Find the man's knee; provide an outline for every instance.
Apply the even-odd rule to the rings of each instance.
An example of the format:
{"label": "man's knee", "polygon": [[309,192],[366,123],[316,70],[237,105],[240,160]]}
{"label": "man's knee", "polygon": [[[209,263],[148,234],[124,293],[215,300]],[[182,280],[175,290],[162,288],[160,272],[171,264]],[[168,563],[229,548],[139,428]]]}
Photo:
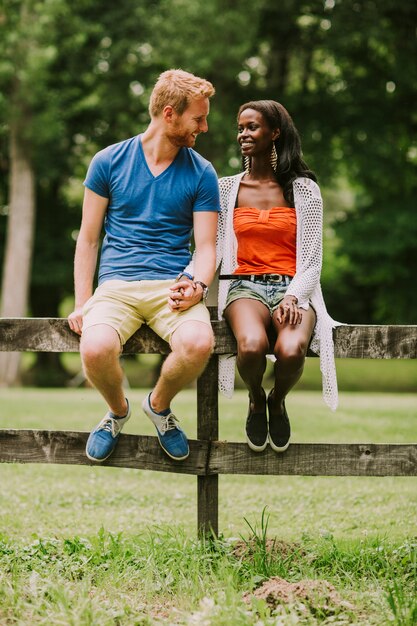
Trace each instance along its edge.
{"label": "man's knee", "polygon": [[103,324],[90,327],[83,332],[80,343],[80,352],[82,360],[85,366],[94,366],[110,358],[118,358],[121,350],[120,341],[118,334],[112,327]]}
{"label": "man's knee", "polygon": [[175,339],[172,343],[173,350],[178,349],[190,358],[196,358],[203,361],[208,359],[212,353],[214,348],[214,337],[212,329],[208,324],[202,323],[188,324],[184,322],[177,330],[174,335]]}

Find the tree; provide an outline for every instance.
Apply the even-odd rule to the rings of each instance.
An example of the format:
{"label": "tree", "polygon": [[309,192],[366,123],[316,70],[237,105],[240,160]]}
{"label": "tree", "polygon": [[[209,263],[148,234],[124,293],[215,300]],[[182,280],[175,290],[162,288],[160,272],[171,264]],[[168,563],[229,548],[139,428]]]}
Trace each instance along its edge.
{"label": "tree", "polygon": [[[11,137],[13,78],[16,73],[16,49],[20,44],[27,54],[21,58],[19,74],[22,93],[21,102],[31,113],[17,116],[17,128],[23,134],[30,149],[25,149],[24,154],[30,155],[36,202],[29,203],[29,195],[25,193],[23,204],[31,209],[32,220],[18,220],[20,232],[24,225],[35,227],[34,260],[32,269],[30,310],[33,315],[57,315],[59,304],[65,296],[72,293],[72,261],[75,234],[80,222],[81,183],[88,162],[95,150],[141,131],[148,122],[147,108],[150,89],[159,73],[168,67],[180,65],[194,72],[205,74],[208,67],[219,67],[222,58],[231,61],[225,91],[234,84],[240,61],[234,46],[230,47],[230,34],[242,50],[239,27],[244,21],[229,21],[233,6],[222,13],[220,3],[184,2],[181,12],[164,0],[152,4],[123,0],[113,7],[97,0],[56,0],[52,3],[38,3],[33,0],[8,0],[8,13],[0,17],[3,51],[7,62],[0,74],[0,83],[9,99],[0,104],[0,113]],[[211,55],[197,55],[200,43],[194,38],[204,15],[216,21],[216,33],[207,34],[207,49],[212,51]],[[32,245],[25,245],[26,256],[23,264],[17,246],[8,246],[12,258],[17,259],[30,275]],[[59,373],[59,355],[41,356],[37,358],[53,360],[53,373]],[[28,308],[26,303],[21,309],[8,310],[8,315],[25,315]],[[29,16],[26,33],[19,19],[21,10]],[[5,170],[9,170],[10,152],[1,160]],[[210,140],[204,147],[207,157],[214,153]],[[225,145],[224,133],[218,133],[215,143]],[[74,179],[79,189],[77,195],[72,193]],[[221,45],[212,45],[220,34]],[[9,233],[13,214],[9,209]],[[33,218],[35,203],[37,207],[37,221]],[[15,295],[10,292],[12,302],[16,303]],[[10,195],[12,186],[3,190]],[[7,291],[3,286],[3,303]],[[183,41],[190,37],[186,48]]]}
{"label": "tree", "polygon": [[339,285],[350,285],[349,294],[338,288],[336,292],[343,304],[342,319],[353,322],[414,323],[417,303],[417,291],[412,287],[417,270],[417,221],[415,217],[415,200],[417,192],[417,121],[413,105],[417,97],[417,68],[412,61],[417,55],[415,29],[417,22],[417,5],[410,0],[398,3],[392,0],[376,3],[369,0],[363,0],[353,3],[338,3],[330,13],[331,26],[325,45],[329,56],[333,56],[338,67],[337,88],[333,93],[338,102],[338,113],[333,122],[337,154],[356,190],[356,210],[342,215],[335,225],[341,252],[350,259],[339,279]]}
{"label": "tree", "polygon": [[[7,317],[24,316],[27,311],[35,213],[35,177],[32,159],[32,147],[30,137],[30,121],[32,113],[30,101],[28,97],[28,73],[26,69],[30,64],[31,55],[36,51],[31,32],[32,12],[28,3],[22,3],[12,17],[12,28],[3,30],[3,47],[9,52],[9,57],[3,65],[3,77],[8,85],[10,104],[9,156],[10,160],[9,189],[9,215],[2,284],[2,293],[0,315]],[[14,383],[18,377],[20,358],[20,353],[0,353],[0,385]],[[13,70],[11,64],[12,57],[15,63]]]}
{"label": "tree", "polygon": [[[72,280],[72,271],[68,253],[72,254],[73,241],[69,235],[73,221],[63,202],[63,188],[68,180],[75,135],[71,122],[79,120],[83,112],[93,110],[94,102],[83,97],[82,90],[94,77],[95,50],[104,32],[96,25],[97,2],[76,2],[78,12],[72,13],[75,4],[63,0],[56,0],[50,3],[39,3],[32,0],[8,0],[5,12],[0,14],[0,37],[3,62],[0,67],[0,84],[7,97],[0,102],[0,112],[7,126],[10,149],[1,161],[9,172],[10,184],[2,189],[8,197],[8,224],[5,249],[1,312],[2,316],[25,316],[28,311],[29,282],[31,275],[36,206],[38,210],[37,234],[42,233],[42,238],[36,237],[35,247],[39,253],[32,282],[31,311],[36,315],[49,309],[49,315],[57,315],[59,302]],[[0,354],[0,384],[12,384],[17,381],[20,354]],[[72,76],[57,70],[65,55],[76,61],[71,70],[77,69]],[[62,32],[67,35],[64,47],[61,38]],[[85,59],[92,59],[92,66],[87,66]],[[60,358],[54,355],[55,362]]]}
{"label": "tree", "polygon": [[[417,123],[412,105],[416,97],[415,38],[416,8],[414,2],[358,0],[354,3],[331,0],[264,0],[260,3],[230,0],[154,0],[120,0],[115,6],[99,0],[55,0],[46,3],[31,0],[3,0],[0,16],[0,167],[5,176],[0,179],[0,255],[4,253],[6,215],[8,211],[9,233],[13,233],[12,171],[24,165],[28,183],[23,204],[30,217],[18,218],[18,234],[34,232],[34,251],[30,285],[30,314],[57,316],[62,299],[72,294],[72,257],[80,216],[82,183],[88,163],[96,150],[142,131],[149,121],[147,108],[150,91],[159,73],[169,67],[180,67],[211,79],[216,88],[209,120],[210,132],[199,140],[197,149],[214,163],[219,175],[234,173],[239,166],[235,115],[241,102],[258,98],[275,98],[288,107],[300,131],[307,162],[319,175],[321,186],[335,187],[340,177],[354,195],[354,209],[339,207],[340,197],[326,210],[335,224],[329,229],[331,267],[324,272],[326,299],[333,315],[347,321],[411,321],[416,294],[408,288],[416,269],[416,222],[412,215],[416,181],[417,144],[411,139]],[[31,255],[31,236],[26,236],[24,258],[15,243],[10,247],[22,277],[18,281],[9,261],[3,263],[13,288],[26,295]],[[6,285],[2,290],[4,304],[10,294],[14,307],[19,300]],[[7,315],[26,314],[27,307],[20,305]]]}

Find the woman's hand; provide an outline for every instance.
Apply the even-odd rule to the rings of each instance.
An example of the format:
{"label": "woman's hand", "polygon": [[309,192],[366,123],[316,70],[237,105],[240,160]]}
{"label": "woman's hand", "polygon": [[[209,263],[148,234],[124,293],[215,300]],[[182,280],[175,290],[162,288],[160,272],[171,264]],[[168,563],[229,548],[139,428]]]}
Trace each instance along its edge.
{"label": "woman's hand", "polygon": [[280,324],[287,322],[291,325],[300,324],[302,320],[302,313],[297,304],[298,300],[293,296],[285,296],[279,305],[276,311],[277,319]]}

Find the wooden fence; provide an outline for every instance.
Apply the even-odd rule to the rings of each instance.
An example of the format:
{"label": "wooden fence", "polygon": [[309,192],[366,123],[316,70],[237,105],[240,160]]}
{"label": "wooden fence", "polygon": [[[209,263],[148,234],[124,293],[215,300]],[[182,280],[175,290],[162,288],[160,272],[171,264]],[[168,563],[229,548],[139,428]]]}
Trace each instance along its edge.
{"label": "wooden fence", "polygon": [[[235,352],[236,344],[225,322],[212,321],[217,346],[206,369],[197,382],[197,440],[190,440],[190,456],[183,462],[172,461],[161,449],[156,437],[122,434],[115,452],[104,465],[190,474],[197,476],[198,531],[201,535],[210,532],[218,533],[218,475],[223,474],[354,476],[417,476],[417,444],[388,444],[357,443],[345,444],[308,443],[302,444],[292,443],[286,452],[278,455],[268,447],[264,453],[255,453],[244,443],[218,441],[218,356]],[[84,453],[88,432],[2,429],[0,433],[0,462],[80,464],[91,464]],[[346,325],[335,328],[335,357],[390,359],[417,358],[417,326],[358,326]],[[79,337],[71,332],[65,319],[53,318],[14,318],[0,320],[0,351],[79,352]],[[126,344],[124,353],[169,353],[169,346],[146,327],[142,327]]]}

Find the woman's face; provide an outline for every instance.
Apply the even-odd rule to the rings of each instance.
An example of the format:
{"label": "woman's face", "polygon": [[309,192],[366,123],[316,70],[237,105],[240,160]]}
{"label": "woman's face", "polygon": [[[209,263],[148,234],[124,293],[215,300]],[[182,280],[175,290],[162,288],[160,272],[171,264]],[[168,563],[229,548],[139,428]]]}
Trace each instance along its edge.
{"label": "woman's face", "polygon": [[262,114],[254,109],[248,108],[241,113],[238,119],[238,129],[237,140],[240,145],[242,156],[252,156],[264,153],[270,154],[273,140],[279,136],[279,129],[271,129]]}

